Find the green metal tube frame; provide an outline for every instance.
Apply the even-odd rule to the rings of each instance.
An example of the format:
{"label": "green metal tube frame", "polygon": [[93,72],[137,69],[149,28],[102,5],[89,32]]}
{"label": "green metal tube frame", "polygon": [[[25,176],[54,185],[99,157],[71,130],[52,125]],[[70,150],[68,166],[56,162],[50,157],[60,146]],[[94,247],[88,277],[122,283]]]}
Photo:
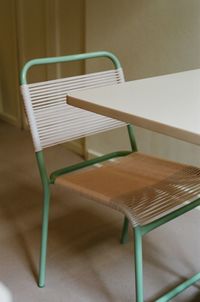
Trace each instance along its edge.
{"label": "green metal tube frame", "polygon": [[[39,276],[39,280],[38,284],[41,288],[45,286],[46,274],[46,259],[47,249],[48,227],[49,212],[50,196],[50,185],[54,184],[56,177],[61,175],[67,173],[101,162],[117,157],[125,156],[137,150],[136,143],[132,126],[128,124],[127,128],[129,136],[131,148],[131,151],[119,151],[104,155],[100,157],[70,166],[53,172],[48,176],[45,164],[44,156],[42,151],[36,152],[36,158],[41,179],[43,187],[43,197],[42,231],[41,246],[40,255]],[[31,60],[26,63],[21,71],[20,80],[21,85],[27,84],[27,74],[30,68],[38,65],[68,62],[105,57],[109,59],[113,62],[115,69],[121,68],[120,62],[116,56],[110,52],[104,51],[97,51],[99,52],[94,52],[82,54],[70,55],[58,57],[40,58]],[[128,230],[128,224],[125,216],[122,236],[127,238]]]}
{"label": "green metal tube frame", "polygon": [[23,68],[20,75],[20,83],[23,84],[27,84],[27,73],[30,68],[34,66],[40,65],[51,64],[59,63],[76,61],[89,59],[98,58],[104,58],[102,57],[108,58],[113,62],[114,66],[116,69],[121,68],[121,65],[119,60],[118,59],[113,53],[105,51],[99,51],[97,52],[92,52],[88,53],[71,55],[56,57],[52,57],[33,59],[31,60],[26,63]]}
{"label": "green metal tube frame", "polygon": [[53,184],[55,183],[56,178],[64,174],[66,174],[92,165],[102,162],[118,157],[123,157],[133,152],[129,151],[116,151],[118,152],[114,152],[89,160],[87,160],[83,162],[70,166],[65,167],[55,171],[50,174],[50,183]]}
{"label": "green metal tube frame", "polygon": [[[187,212],[200,205],[200,198],[191,203],[187,204],[183,207],[174,211],[174,212],[168,214],[150,223],[143,226],[138,226],[133,228],[134,234],[134,239],[135,245],[134,243],[135,257],[135,277],[136,297],[136,302],[143,302],[143,277],[142,270],[143,272],[142,257],[142,237],[146,234],[158,227],[174,219]],[[169,301],[176,296],[193,284],[200,280],[200,273],[197,273],[174,288],[158,298],[155,302],[165,302]]]}
{"label": "green metal tube frame", "polygon": [[50,187],[50,183],[46,169],[45,164],[43,153],[41,150],[40,152],[36,152],[36,158],[39,170],[42,183],[43,187],[43,203],[42,224],[42,228],[41,243],[40,252],[39,275],[38,286],[42,288],[43,287],[45,286],[46,272],[46,259],[47,249],[48,229],[49,212],[50,200],[50,192],[51,194]]}

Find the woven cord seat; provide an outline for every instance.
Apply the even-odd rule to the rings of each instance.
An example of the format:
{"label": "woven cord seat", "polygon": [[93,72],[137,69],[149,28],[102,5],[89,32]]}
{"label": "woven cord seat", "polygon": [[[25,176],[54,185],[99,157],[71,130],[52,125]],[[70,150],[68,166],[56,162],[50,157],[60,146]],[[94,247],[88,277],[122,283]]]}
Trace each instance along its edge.
{"label": "woven cord seat", "polygon": [[190,166],[180,164],[156,158],[136,152],[123,158],[118,159],[111,163],[107,163],[101,167],[87,169],[74,173],[68,174],[57,178],[56,183],[60,183],[68,188],[94,200],[104,204],[121,212],[127,216],[133,227],[140,225],[144,225],[167,214],[184,205],[197,199],[200,195],[200,169]]}

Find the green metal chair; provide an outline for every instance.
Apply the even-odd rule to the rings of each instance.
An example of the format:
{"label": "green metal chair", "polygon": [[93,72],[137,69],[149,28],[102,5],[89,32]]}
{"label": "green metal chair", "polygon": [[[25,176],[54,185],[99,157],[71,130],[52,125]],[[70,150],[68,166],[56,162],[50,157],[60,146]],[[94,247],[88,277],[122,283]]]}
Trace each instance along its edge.
{"label": "green metal chair", "polygon": [[[66,97],[69,92],[76,89],[94,88],[100,86],[121,84],[124,80],[123,72],[119,60],[110,52],[95,52],[59,57],[36,59],[27,62],[21,72],[21,89],[35,149],[37,162],[43,187],[43,215],[39,283],[40,288],[45,286],[46,257],[47,247],[48,224],[50,193],[50,187],[55,183],[59,183],[76,192],[105,205],[121,212],[125,217],[121,239],[121,243],[127,242],[129,221],[134,232],[136,302],[143,302],[142,244],[142,239],[145,234],[171,220],[200,205],[200,169],[190,166],[180,164],[145,155],[138,152],[132,127],[122,122],[73,107],[66,104]],[[114,152],[55,171],[48,176],[43,154],[43,149],[61,143],[93,134],[124,126],[126,126],[129,134],[131,150]],[[83,75],[29,84],[27,82],[27,73],[32,66],[46,64],[58,63],[105,57],[113,61],[114,69]],[[157,300],[161,302],[168,301],[195,282],[200,279],[200,272],[189,279]],[[100,168],[93,165],[97,163],[102,163]],[[115,157],[114,161],[108,160]]]}

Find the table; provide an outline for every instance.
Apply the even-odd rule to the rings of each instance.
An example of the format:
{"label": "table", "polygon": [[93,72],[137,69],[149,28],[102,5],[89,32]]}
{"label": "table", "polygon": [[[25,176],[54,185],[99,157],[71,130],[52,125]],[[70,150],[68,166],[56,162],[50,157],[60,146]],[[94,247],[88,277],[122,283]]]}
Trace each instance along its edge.
{"label": "table", "polygon": [[67,103],[74,106],[100,114],[124,121],[134,125],[138,126],[173,137],[195,144],[200,145],[200,69],[193,70],[155,77],[138,80],[130,81],[120,84],[71,92],[67,97]]}

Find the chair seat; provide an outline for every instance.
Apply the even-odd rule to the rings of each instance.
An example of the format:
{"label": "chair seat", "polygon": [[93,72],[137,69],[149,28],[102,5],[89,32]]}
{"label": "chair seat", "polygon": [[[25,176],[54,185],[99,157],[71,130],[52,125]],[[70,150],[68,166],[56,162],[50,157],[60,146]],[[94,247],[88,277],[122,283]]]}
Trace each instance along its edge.
{"label": "chair seat", "polygon": [[113,161],[110,161],[99,167],[94,167],[81,170],[57,178],[55,182],[65,186],[69,189],[73,190],[84,196],[118,210],[127,216],[133,226],[144,225],[157,219],[199,198],[200,196],[200,169],[192,166],[177,163],[161,159],[135,152],[125,157],[119,158]]}

